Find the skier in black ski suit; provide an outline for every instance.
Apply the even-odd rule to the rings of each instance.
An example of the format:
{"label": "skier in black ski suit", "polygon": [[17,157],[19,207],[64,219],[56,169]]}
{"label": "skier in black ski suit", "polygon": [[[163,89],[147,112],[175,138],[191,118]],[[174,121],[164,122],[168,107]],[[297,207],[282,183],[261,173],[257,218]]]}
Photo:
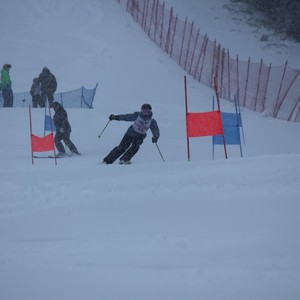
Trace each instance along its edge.
{"label": "skier in black ski suit", "polygon": [[129,127],[119,145],[114,148],[103,160],[103,163],[112,164],[115,160],[121,156],[119,164],[130,164],[131,159],[138,151],[143,141],[147,135],[146,133],[150,127],[153,136],[151,142],[156,143],[160,136],[160,132],[156,120],[152,118],[152,108],[150,104],[143,104],[140,112],[135,112],[131,114],[117,115],[110,115],[109,120],[128,121],[133,121],[134,123]]}
{"label": "skier in black ski suit", "polygon": [[56,78],[50,71],[47,67],[44,67],[38,78],[39,78],[39,82],[41,83],[41,96],[42,98],[41,103],[41,107],[44,107],[46,103],[46,99],[48,99],[48,101],[50,108],[53,103],[54,99],[54,94],[57,88],[57,83]]}
{"label": "skier in black ski suit", "polygon": [[57,102],[55,102],[51,105],[54,109],[55,113],[53,117],[56,130],[55,138],[54,139],[57,150],[59,151],[58,156],[64,156],[65,154],[65,149],[61,141],[63,140],[66,145],[70,150],[73,153],[80,155],[80,154],[75,146],[70,139],[71,129],[66,110],[62,107],[62,105]]}

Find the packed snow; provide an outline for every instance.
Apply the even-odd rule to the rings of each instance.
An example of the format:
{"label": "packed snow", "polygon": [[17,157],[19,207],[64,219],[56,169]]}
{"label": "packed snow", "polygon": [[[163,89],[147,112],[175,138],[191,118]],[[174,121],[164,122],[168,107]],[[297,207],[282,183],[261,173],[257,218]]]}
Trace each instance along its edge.
{"label": "packed snow", "polygon": [[[1,6],[1,64],[12,63],[11,76],[14,92],[29,91],[33,79],[46,66],[57,76],[59,93],[83,86],[92,88],[99,82],[93,110],[69,109],[68,114],[72,129],[71,139],[82,153],[81,157],[60,158],[56,167],[53,159],[42,159],[31,162],[29,113],[27,108],[0,108],[0,196],[0,300],[82,300],[107,299],[180,300],[184,299],[237,300],[259,299],[270,300],[297,300],[300,296],[300,201],[300,141],[299,136],[300,124],[275,119],[241,108],[245,142],[241,159],[238,146],[227,146],[229,159],[225,160],[223,148],[218,146],[212,161],[212,137],[190,139],[191,161],[187,157],[183,77],[185,72],[151,42],[125,10],[125,1],[89,0],[60,1],[56,0],[11,0]],[[287,41],[284,52],[274,48],[266,49],[248,25],[229,18],[229,11],[222,6],[231,3],[226,0],[201,1],[191,0],[168,0],[165,5],[172,6],[183,18],[188,14],[191,20],[201,15],[196,21],[212,39],[222,37],[221,43],[243,57],[252,56],[258,59],[266,54],[269,61],[275,64],[287,60],[299,63],[298,45]],[[107,123],[110,114],[130,113],[139,110],[142,103],[150,103],[161,132],[158,145],[165,162],[151,140],[151,132],[130,165],[102,165],[102,160],[112,148],[119,143],[130,123],[111,121],[99,139],[98,136]],[[214,92],[188,77],[189,111],[211,111]],[[33,133],[43,135],[44,109],[33,109]],[[234,112],[234,104],[221,100],[221,111]],[[251,48],[245,41],[245,36],[251,40]]]}

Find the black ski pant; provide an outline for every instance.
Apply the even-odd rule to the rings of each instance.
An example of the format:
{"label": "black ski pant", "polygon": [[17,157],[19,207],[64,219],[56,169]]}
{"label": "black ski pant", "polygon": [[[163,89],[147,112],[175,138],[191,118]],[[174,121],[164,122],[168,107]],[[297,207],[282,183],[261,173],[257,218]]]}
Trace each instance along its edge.
{"label": "black ski pant", "polygon": [[78,151],[75,145],[74,145],[70,139],[70,131],[68,131],[63,133],[57,132],[54,139],[56,148],[60,152],[65,152],[65,149],[61,141],[63,140],[66,145],[70,150],[73,153],[78,153]]}
{"label": "black ski pant", "polygon": [[4,99],[3,103],[3,107],[13,107],[13,92],[11,88],[10,87],[6,87],[8,88],[2,89],[3,101]]}
{"label": "black ski pant", "polygon": [[108,164],[112,164],[116,159],[120,157],[120,160],[128,161],[137,153],[139,149],[141,144],[143,143],[144,137],[133,137],[127,134],[125,134],[119,145],[116,147],[104,158],[104,162]]}
{"label": "black ski pant", "polygon": [[33,108],[37,108],[39,104],[40,107],[44,107],[42,98],[40,95],[35,95],[33,96],[32,97],[32,106]]}
{"label": "black ski pant", "polygon": [[48,100],[49,106],[51,107],[54,101],[54,92],[46,90],[42,90],[41,101],[40,107],[41,105],[41,107],[45,107],[46,103],[47,98]]}

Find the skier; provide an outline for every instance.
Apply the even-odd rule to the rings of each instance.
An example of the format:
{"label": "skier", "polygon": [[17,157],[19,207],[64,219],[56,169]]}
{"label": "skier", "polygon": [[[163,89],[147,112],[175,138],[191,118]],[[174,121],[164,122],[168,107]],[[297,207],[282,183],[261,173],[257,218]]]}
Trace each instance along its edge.
{"label": "skier", "polygon": [[3,107],[13,107],[13,92],[11,86],[11,81],[9,73],[10,69],[12,66],[9,64],[4,64],[2,69],[1,72],[1,78],[0,89],[2,90],[3,100],[4,100]]}
{"label": "skier", "polygon": [[50,71],[47,67],[44,67],[42,71],[39,76],[39,81],[41,84],[41,90],[42,96],[41,107],[44,107],[46,103],[46,97],[48,100],[50,108],[53,103],[54,99],[54,94],[57,88],[57,83],[56,78]]}
{"label": "skier", "polygon": [[160,136],[159,129],[156,120],[152,118],[152,108],[150,104],[143,104],[140,112],[135,112],[131,114],[115,115],[110,115],[109,120],[128,121],[134,122],[128,129],[125,134],[119,145],[117,146],[103,159],[103,163],[108,164],[112,164],[116,159],[120,157],[119,164],[131,164],[131,159],[138,151],[143,141],[147,135],[146,133],[150,127],[153,136],[151,141],[156,144]]}
{"label": "skier", "polygon": [[56,147],[59,152],[57,157],[62,157],[66,155],[64,146],[63,145],[61,141],[63,140],[66,145],[70,150],[71,152],[75,154],[80,155],[80,154],[75,146],[70,139],[71,129],[66,110],[62,107],[62,105],[57,102],[55,102],[51,105],[54,109],[55,113],[53,117],[56,130],[55,138],[54,139]]}

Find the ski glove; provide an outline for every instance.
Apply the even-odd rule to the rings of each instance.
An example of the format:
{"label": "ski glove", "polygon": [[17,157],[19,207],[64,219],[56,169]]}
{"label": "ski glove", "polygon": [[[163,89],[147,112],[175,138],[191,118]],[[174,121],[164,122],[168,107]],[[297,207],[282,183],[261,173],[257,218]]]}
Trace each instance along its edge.
{"label": "ski glove", "polygon": [[118,120],[119,122],[120,118],[118,115],[113,115],[112,113],[109,117],[110,122],[111,121],[114,120]]}
{"label": "ski glove", "polygon": [[157,143],[158,139],[157,137],[152,137],[152,143]]}

